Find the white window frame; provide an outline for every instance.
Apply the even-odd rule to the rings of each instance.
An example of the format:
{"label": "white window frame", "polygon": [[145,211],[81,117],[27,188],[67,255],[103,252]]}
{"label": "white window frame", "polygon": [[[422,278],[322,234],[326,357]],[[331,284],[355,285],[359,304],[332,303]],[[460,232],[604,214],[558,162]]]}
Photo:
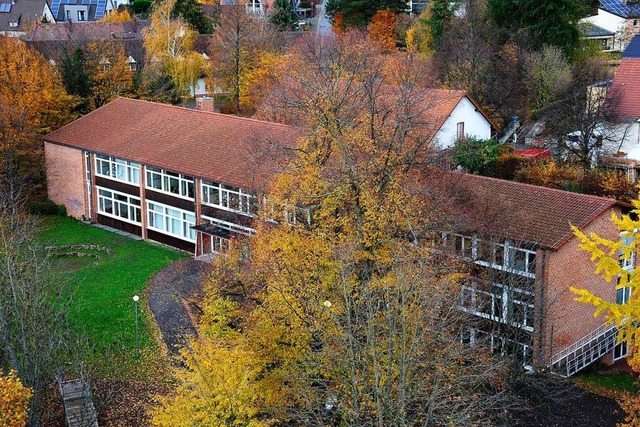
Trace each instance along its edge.
{"label": "white window frame", "polygon": [[[98,210],[98,214],[106,216],[125,222],[137,225],[141,225],[142,223],[141,198],[107,188],[96,186],[97,194]],[[126,208],[128,217],[125,218],[115,213],[116,209],[120,211],[124,205]],[[107,201],[111,202],[112,210],[111,214],[104,209]],[[115,195],[127,198],[127,201],[119,200],[115,198]],[[140,221],[135,221],[135,212],[137,209]],[[130,217],[133,209],[134,219],[128,218]],[[103,192],[111,193],[111,196],[103,194]],[[131,202],[137,200],[137,204]]]}
{"label": "white window frame", "polygon": [[[145,188],[154,191],[159,192],[187,200],[193,201],[195,196],[195,181],[193,177],[178,173],[173,172],[163,169],[150,166],[145,166]],[[152,185],[154,175],[160,178],[160,188],[157,188]],[[171,190],[170,180],[176,180],[178,193],[171,191]],[[189,197],[189,183],[193,194],[193,195]]]}
{"label": "white window frame", "polygon": [[[458,239],[462,239],[464,249],[470,249],[474,262],[479,265],[535,279],[537,251],[516,246],[507,240],[502,243],[493,243],[489,241],[478,239],[476,235],[464,235],[456,233],[443,233],[443,239],[451,241],[452,238]],[[479,253],[479,246],[483,243],[491,244],[491,255],[492,261],[487,261],[478,259]],[[525,259],[524,270],[515,269],[515,257],[516,253],[524,253]],[[497,248],[502,248],[502,259],[496,259]],[[466,259],[471,259],[465,254],[460,254]],[[452,243],[453,248],[457,250],[455,241]],[[473,245],[468,248],[467,243]]]}
{"label": "white window frame", "polygon": [[[222,184],[215,182],[206,180],[202,180],[201,185],[202,204],[214,207],[252,217],[255,217],[257,213],[257,198],[255,194],[241,188]],[[237,198],[238,209],[236,209],[230,206],[233,198]],[[213,192],[217,192],[217,200],[210,200],[216,198]]]}
{"label": "white window frame", "polygon": [[[195,226],[196,220],[196,213],[153,201],[146,201],[147,213],[147,228],[158,232],[191,242],[196,242],[196,232],[191,227]],[[170,225],[174,221],[179,221],[182,233],[179,234],[172,231]],[[154,215],[158,215],[162,217],[162,227],[156,226],[156,219]],[[162,208],[162,212],[152,209],[152,205]],[[181,216],[175,216],[167,211],[177,211]],[[189,220],[187,216],[193,217]]]}
{"label": "white window frame", "polygon": [[77,12],[78,20],[79,22],[83,22],[86,21],[86,11],[84,10],[78,10]]}
{"label": "white window frame", "polygon": [[[463,302],[466,293],[469,297],[469,307],[461,304],[457,307],[463,311],[486,319],[510,325],[529,332],[533,332],[534,313],[534,304],[513,297],[513,292],[518,292],[533,296],[533,293],[528,291],[517,288],[505,286],[494,282],[493,286],[501,288],[503,292],[497,293],[481,290],[474,286],[469,286],[463,285],[461,290]],[[508,322],[509,305],[510,301],[512,305],[518,304],[524,306],[524,311],[523,322],[513,319]],[[478,309],[478,301],[481,296],[488,297],[489,307],[490,312],[485,312]],[[529,308],[531,315],[530,320],[527,315],[528,311]],[[509,292],[511,292],[512,296],[510,299]]]}
{"label": "white window frame", "polygon": [[[100,154],[95,154],[95,175],[132,185],[136,186],[140,186],[140,180],[141,166],[139,163]],[[109,172],[108,174],[104,174],[102,170],[103,165],[107,165]],[[120,178],[119,170],[124,170],[125,179]]]}
{"label": "white window frame", "polygon": [[231,240],[226,238],[214,235],[211,235],[210,248],[211,253],[222,254],[226,253],[230,247]]}
{"label": "white window frame", "polygon": [[252,235],[256,234],[256,230],[252,228],[240,225],[205,215],[201,215],[203,221],[207,221],[212,224],[222,229],[232,232],[244,235]]}

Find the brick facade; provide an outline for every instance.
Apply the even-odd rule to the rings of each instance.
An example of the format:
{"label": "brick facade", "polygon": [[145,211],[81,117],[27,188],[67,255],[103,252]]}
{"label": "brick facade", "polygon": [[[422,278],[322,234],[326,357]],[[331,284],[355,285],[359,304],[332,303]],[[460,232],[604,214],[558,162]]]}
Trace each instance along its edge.
{"label": "brick facade", "polygon": [[[579,248],[580,241],[576,238],[572,238],[556,252],[547,252],[547,265],[545,277],[546,286],[545,345],[551,355],[575,342],[606,322],[603,316],[593,318],[595,307],[575,301],[576,296],[568,287],[583,288],[608,301],[615,301],[616,296],[615,283],[609,283],[599,275],[595,275],[595,267],[590,258],[590,254]],[[618,210],[611,209],[598,217],[582,230],[586,234],[593,232],[602,237],[614,240],[619,239],[618,231],[610,219],[611,213]]]}
{"label": "brick facade", "polygon": [[85,181],[85,170],[83,154],[81,150],[71,148],[45,142],[45,158],[47,174],[47,179],[48,195],[50,200],[57,204],[62,204],[66,206],[68,215],[78,219],[87,219],[87,195]]}

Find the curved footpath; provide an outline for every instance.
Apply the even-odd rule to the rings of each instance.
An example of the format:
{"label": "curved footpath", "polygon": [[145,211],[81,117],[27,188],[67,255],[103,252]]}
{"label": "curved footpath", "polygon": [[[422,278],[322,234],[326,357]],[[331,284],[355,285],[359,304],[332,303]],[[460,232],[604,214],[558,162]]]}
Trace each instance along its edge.
{"label": "curved footpath", "polygon": [[202,286],[206,281],[211,270],[211,264],[193,259],[185,259],[170,264],[155,274],[151,280],[148,293],[148,299],[150,308],[160,329],[162,336],[170,355],[177,355],[180,348],[186,344],[189,336],[197,335],[197,330],[187,309],[190,304],[194,308],[193,302],[198,303],[202,300]]}

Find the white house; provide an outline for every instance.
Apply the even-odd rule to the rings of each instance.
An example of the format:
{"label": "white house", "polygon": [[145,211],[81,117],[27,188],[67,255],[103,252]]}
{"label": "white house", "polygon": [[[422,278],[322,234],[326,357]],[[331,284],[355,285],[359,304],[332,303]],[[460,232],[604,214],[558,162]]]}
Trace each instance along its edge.
{"label": "white house", "polygon": [[429,89],[430,93],[430,98],[437,100],[434,106],[435,114],[438,118],[439,124],[435,139],[441,148],[449,148],[459,139],[468,137],[480,139],[488,139],[492,137],[493,132],[496,128],[488,116],[482,109],[466,92],[457,90],[435,89]]}
{"label": "white house", "polygon": [[621,0],[600,0],[600,6],[596,15],[585,18],[583,21],[608,31],[614,34],[612,50],[624,50],[633,37],[640,32],[640,5],[637,1]]}

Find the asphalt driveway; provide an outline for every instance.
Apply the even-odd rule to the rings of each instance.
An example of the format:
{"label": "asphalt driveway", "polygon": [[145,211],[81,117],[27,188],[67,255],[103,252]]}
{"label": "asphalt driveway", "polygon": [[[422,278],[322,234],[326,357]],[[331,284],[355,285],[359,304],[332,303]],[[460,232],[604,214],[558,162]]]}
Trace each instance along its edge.
{"label": "asphalt driveway", "polygon": [[172,263],[154,275],[149,288],[148,299],[150,308],[160,329],[162,336],[170,355],[178,355],[179,349],[187,345],[188,337],[197,335],[197,330],[190,312],[198,312],[198,305],[202,298],[202,287],[211,271],[211,264],[193,259],[187,259]]}

